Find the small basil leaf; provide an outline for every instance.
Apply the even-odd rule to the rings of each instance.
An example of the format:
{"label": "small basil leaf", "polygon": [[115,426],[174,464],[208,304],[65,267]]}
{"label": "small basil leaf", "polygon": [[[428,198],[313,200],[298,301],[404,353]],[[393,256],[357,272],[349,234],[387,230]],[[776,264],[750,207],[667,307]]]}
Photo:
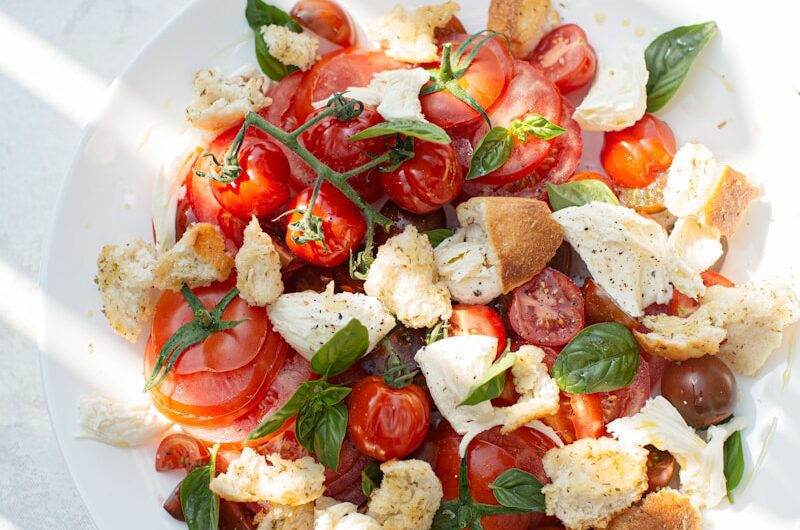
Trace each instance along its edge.
{"label": "small basil leaf", "polygon": [[516,468],[512,468],[505,471],[489,486],[498,502],[503,506],[531,512],[545,512],[545,499],[541,491],[542,483],[532,474]]}
{"label": "small basil leaf", "polygon": [[715,21],[693,25],[678,27],[659,36],[645,49],[645,61],[649,76],[647,84],[647,112],[655,112],[664,107],[678,90],[685,78],[693,62],[718,31]]}
{"label": "small basil leaf", "polygon": [[724,473],[726,480],[726,485],[729,502],[733,503],[732,491],[738,486],[742,478],[744,471],[744,461],[742,440],[740,431],[736,431],[727,439],[724,445]]}
{"label": "small basil leaf", "polygon": [[606,184],[598,180],[582,180],[580,181],[567,182],[563,184],[555,184],[547,183],[546,186],[549,200],[553,211],[557,211],[564,208],[576,206],[581,206],[593,202],[602,202],[616,205],[620,205],[618,199]]}
{"label": "small basil leaf", "polygon": [[333,470],[337,470],[339,466],[340,452],[347,428],[348,418],[348,409],[344,403],[339,403],[324,410],[319,416],[314,430],[313,445],[315,454],[320,463]]}
{"label": "small basil leaf", "polygon": [[617,390],[630,384],[638,371],[639,363],[639,347],[631,332],[623,325],[609,322],[591,325],[580,332],[563,348],[552,368],[551,374],[561,390],[569,393],[584,394]]}
{"label": "small basil leaf", "polygon": [[526,142],[529,134],[544,140],[550,140],[566,132],[565,129],[551,122],[543,116],[534,113],[527,116],[522,120],[513,120],[509,128],[512,135],[518,138],[521,142]]}
{"label": "small basil leaf", "polygon": [[436,248],[441,242],[450,237],[455,233],[447,228],[442,228],[440,229],[429,230],[424,232],[427,237],[428,237],[433,248]]}
{"label": "small basil leaf", "polygon": [[351,388],[325,384],[315,397],[315,398],[320,400],[325,406],[332,406],[343,401],[345,397],[351,393]]}
{"label": "small basil leaf", "polygon": [[262,26],[276,25],[284,26],[297,33],[302,32],[302,27],[284,11],[261,0],[248,0],[245,11],[245,17],[254,34],[255,50],[257,60],[262,71],[272,80],[279,81],[297,69],[296,67],[284,65],[270,54],[261,32]]}
{"label": "small basil leaf", "polygon": [[189,472],[180,487],[180,499],[182,511],[189,530],[217,530],[219,521],[219,498],[210,489],[210,481],[214,478],[216,467],[216,446],[211,452],[211,458],[208,465],[196,468]]}
{"label": "small basil leaf", "polygon": [[282,426],[300,411],[303,405],[307,402],[312,390],[317,383],[312,381],[300,384],[298,388],[289,400],[279,409],[263,420],[261,424],[248,435],[248,439],[258,439],[278,431]]}
{"label": "small basil leaf", "polygon": [[348,141],[355,141],[389,135],[400,134],[426,141],[442,144],[447,144],[451,143],[451,139],[446,131],[433,123],[410,119],[398,119],[377,124],[361,131],[350,137]]}
{"label": "small basil leaf", "polygon": [[362,490],[365,496],[369,497],[374,489],[380,487],[383,478],[383,474],[378,463],[373,461],[373,462],[368,463],[362,471],[361,478]]}
{"label": "small basil leaf", "polygon": [[501,167],[510,157],[514,147],[514,142],[509,130],[503,127],[494,127],[483,138],[475,150],[470,161],[470,168],[465,180],[469,180],[482,177]]}
{"label": "small basil leaf", "polygon": [[500,396],[505,385],[506,371],[513,366],[516,360],[516,355],[507,350],[501,357],[496,360],[475,384],[470,389],[467,395],[458,406],[471,405],[476,405],[482,402],[490,400]]}
{"label": "small basil leaf", "polygon": [[314,451],[314,438],[317,425],[323,413],[322,407],[317,403],[306,402],[297,415],[295,426],[295,431],[296,437],[301,446],[312,452]]}
{"label": "small basil leaf", "polygon": [[369,346],[369,337],[367,329],[356,319],[352,319],[343,328],[338,331],[316,352],[311,361],[312,370],[315,374],[330,376],[338,375],[347,370],[366,353]]}

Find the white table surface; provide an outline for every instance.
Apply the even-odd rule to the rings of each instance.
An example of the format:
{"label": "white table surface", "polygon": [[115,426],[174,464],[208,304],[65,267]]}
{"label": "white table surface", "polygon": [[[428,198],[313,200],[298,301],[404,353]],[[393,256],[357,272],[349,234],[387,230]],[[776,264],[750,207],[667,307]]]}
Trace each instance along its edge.
{"label": "white table surface", "polygon": [[95,528],[76,491],[54,437],[43,397],[37,350],[35,343],[39,317],[37,283],[41,258],[61,183],[79,141],[84,124],[102,100],[103,91],[165,23],[190,0],[0,0],[0,209],[0,529],[90,529]]}

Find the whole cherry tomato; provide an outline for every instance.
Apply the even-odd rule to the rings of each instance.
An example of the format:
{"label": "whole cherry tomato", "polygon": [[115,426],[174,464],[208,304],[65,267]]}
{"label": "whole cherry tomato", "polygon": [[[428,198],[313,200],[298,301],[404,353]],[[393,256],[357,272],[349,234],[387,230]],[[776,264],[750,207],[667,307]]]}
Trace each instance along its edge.
{"label": "whole cherry tomato", "polygon": [[386,193],[395,204],[411,212],[421,214],[430,213],[456,198],[460,192],[463,184],[463,173],[452,145],[416,140],[414,144],[414,156],[400,165],[396,170],[381,173],[381,182]]}
{"label": "whole cherry tomato", "polygon": [[597,63],[597,58],[593,48],[588,42],[585,32],[578,26],[574,24],[565,24],[554,29],[543,37],[528,58],[533,65],[541,69],[548,78],[556,84],[562,94],[566,94],[582,87],[591,82],[595,75]]}
{"label": "whole cherry tomato", "polygon": [[337,3],[331,0],[299,0],[294,6],[290,13],[295,20],[318,35],[340,46],[345,47],[353,46],[356,41],[356,31],[350,18],[344,9]]}
{"label": "whole cherry tomato", "polygon": [[[325,241],[312,241],[300,243],[294,240],[304,235],[298,231],[289,229],[286,235],[286,243],[295,254],[314,264],[326,267],[334,267],[344,262],[362,240],[366,232],[366,224],[358,208],[338,189],[328,182],[323,182],[312,210],[312,214],[322,219],[322,230]],[[295,210],[288,218],[287,227],[300,221],[312,195],[313,189],[308,188],[295,197],[290,206],[290,210]]]}
{"label": "whole cherry tomato", "polygon": [[669,365],[664,372],[662,380],[662,394],[680,413],[689,425],[701,429],[719,423],[731,415],[736,404],[736,396],[737,384],[735,376],[729,367],[721,360],[714,356],[704,356]]}
{"label": "whole cherry tomato", "polygon": [[349,412],[348,427],[350,436],[360,451],[365,454],[382,461],[404,457],[416,450],[425,438],[429,427],[431,408],[430,401],[425,391],[414,383],[399,387],[390,386],[381,376],[367,376],[356,383],[349,397]]}
{"label": "whole cherry tomato", "polygon": [[499,314],[493,309],[484,305],[475,305],[459,304],[453,307],[452,315],[449,321],[449,333],[451,336],[460,335],[482,335],[496,338],[498,342],[497,351],[498,356],[506,349],[506,331],[502,320]]}
{"label": "whole cherry tomato", "polygon": [[155,461],[155,466],[157,471],[164,471],[178,469],[191,469],[207,464],[210,458],[210,454],[207,448],[197,440],[187,434],[179,433],[174,433],[167,436],[161,441],[157,450]]}
{"label": "whole cherry tomato", "polygon": [[620,186],[630,188],[639,188],[649,185],[663,172],[669,168],[676,150],[676,142],[671,128],[664,122],[651,114],[646,114],[633,125],[622,130],[605,133],[603,146],[601,152],[601,161],[608,175]]}

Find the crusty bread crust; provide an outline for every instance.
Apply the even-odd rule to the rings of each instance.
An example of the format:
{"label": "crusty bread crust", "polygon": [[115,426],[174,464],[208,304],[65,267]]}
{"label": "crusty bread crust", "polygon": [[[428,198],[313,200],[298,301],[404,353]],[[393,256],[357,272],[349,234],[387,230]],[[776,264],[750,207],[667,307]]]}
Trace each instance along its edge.
{"label": "crusty bread crust", "polygon": [[704,207],[704,215],[706,223],[719,229],[722,235],[730,237],[734,234],[743,215],[751,202],[759,196],[759,188],[750,182],[745,175],[728,166],[724,166],[722,174],[712,195]]}
{"label": "crusty bread crust", "polygon": [[633,506],[613,519],[606,528],[606,530],[702,530],[702,518],[700,512],[690,501],[688,497],[672,489],[666,488],[648,495],[640,505]]}
{"label": "crusty bread crust", "polygon": [[669,340],[662,335],[654,333],[644,333],[634,330],[633,333],[641,348],[651,355],[662,357],[674,361],[684,361],[693,358],[699,358],[708,355],[715,355],[719,352],[720,344],[713,337],[703,336],[691,337],[681,341]]}
{"label": "crusty bread crust", "polygon": [[155,268],[154,286],[160,289],[178,291],[184,283],[191,287],[207,286],[216,281],[222,281],[227,279],[234,265],[234,258],[227,253],[224,239],[218,227],[209,223],[197,223],[190,226],[176,245],[171,249],[158,257]]}
{"label": "crusty bread crust", "polygon": [[517,58],[525,58],[531,53],[541,39],[550,29],[559,24],[561,18],[556,11],[551,10],[551,0],[492,0],[489,8],[487,25],[488,29],[507,35],[511,41],[512,51]]}

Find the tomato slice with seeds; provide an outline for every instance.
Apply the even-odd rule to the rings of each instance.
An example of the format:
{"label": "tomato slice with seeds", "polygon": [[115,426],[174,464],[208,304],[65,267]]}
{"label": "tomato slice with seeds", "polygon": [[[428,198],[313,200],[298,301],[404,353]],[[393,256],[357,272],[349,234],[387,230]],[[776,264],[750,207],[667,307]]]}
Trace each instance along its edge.
{"label": "tomato slice with seeds", "polygon": [[594,50],[588,42],[585,32],[577,24],[565,24],[554,29],[542,38],[528,58],[534,65],[541,69],[548,78],[553,81],[562,93],[566,94],[587,85],[595,76],[597,64],[597,58]]}
{"label": "tomato slice with seeds", "polygon": [[165,471],[179,469],[185,469],[189,470],[201,466],[205,465],[209,462],[210,456],[208,448],[192,437],[186,434],[180,433],[174,433],[167,436],[161,441],[157,450],[155,461],[156,471]]}
{"label": "tomato slice with seeds", "polygon": [[633,125],[620,131],[606,132],[600,155],[603,166],[610,177],[621,187],[638,188],[649,185],[663,172],[669,168],[676,150],[674,134],[668,124],[651,114],[646,114]]}
{"label": "tomato slice with seeds", "polygon": [[574,284],[570,278],[554,269],[547,267],[530,281],[514,290],[509,315],[511,326],[520,336],[534,344],[546,346],[558,346],[566,344],[584,327],[584,301],[579,288]]}

